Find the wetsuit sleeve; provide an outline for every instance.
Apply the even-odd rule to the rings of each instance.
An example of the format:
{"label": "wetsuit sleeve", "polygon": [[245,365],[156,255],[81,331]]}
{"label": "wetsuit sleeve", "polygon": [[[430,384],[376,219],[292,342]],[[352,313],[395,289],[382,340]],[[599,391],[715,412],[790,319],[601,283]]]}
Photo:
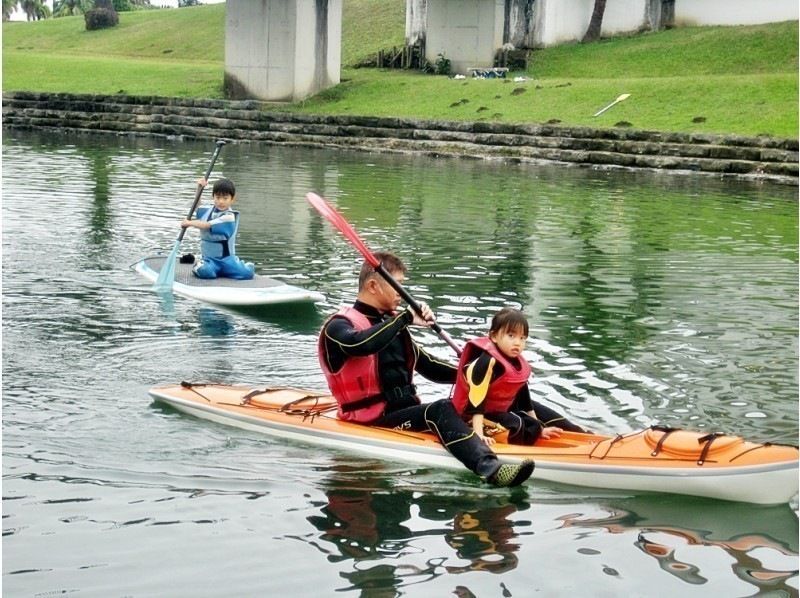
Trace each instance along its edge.
{"label": "wetsuit sleeve", "polygon": [[340,317],[333,317],[324,328],[322,332],[329,366],[332,371],[338,371],[348,357],[372,355],[384,349],[391,341],[411,323],[413,316],[410,312],[405,311],[392,318],[378,323],[366,329],[358,330],[347,319]]}
{"label": "wetsuit sleeve", "polygon": [[510,411],[519,411],[528,412],[534,410],[534,403],[531,397],[529,387],[525,383],[518,392],[510,409]]}
{"label": "wetsuit sleeve", "polygon": [[439,383],[454,384],[456,380],[457,370],[457,366],[451,363],[436,358],[432,356],[414,342],[413,345],[416,361],[415,371],[430,381]]}
{"label": "wetsuit sleeve", "polygon": [[490,383],[494,374],[496,360],[487,353],[483,352],[472,362],[466,366],[465,373],[469,388],[468,393],[468,399],[465,411],[466,415],[480,414],[485,413],[485,401]]}

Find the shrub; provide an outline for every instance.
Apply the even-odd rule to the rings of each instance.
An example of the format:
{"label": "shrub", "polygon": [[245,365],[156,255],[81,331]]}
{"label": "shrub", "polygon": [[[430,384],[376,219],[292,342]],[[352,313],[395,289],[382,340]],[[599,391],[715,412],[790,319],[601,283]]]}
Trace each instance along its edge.
{"label": "shrub", "polygon": [[113,27],[117,25],[119,21],[119,17],[110,0],[96,0],[94,8],[85,12],[85,22],[86,30],[95,30]]}
{"label": "shrub", "polygon": [[435,74],[440,75],[449,75],[451,71],[451,62],[443,53],[439,53],[435,62],[434,69]]}

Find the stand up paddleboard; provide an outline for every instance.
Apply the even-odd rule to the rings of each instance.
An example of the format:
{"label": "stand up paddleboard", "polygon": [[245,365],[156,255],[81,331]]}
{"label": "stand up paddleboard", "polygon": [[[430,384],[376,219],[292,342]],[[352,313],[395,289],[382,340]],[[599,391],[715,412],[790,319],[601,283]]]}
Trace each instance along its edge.
{"label": "stand up paddleboard", "polygon": [[[173,292],[179,295],[211,304],[236,307],[270,305],[274,304],[319,302],[324,300],[324,296],[320,293],[288,284],[282,281],[259,275],[250,280],[236,280],[228,278],[200,279],[192,273],[193,264],[186,264],[178,262],[175,266],[175,280],[172,288]],[[154,284],[167,258],[162,256],[146,257],[134,265],[135,271],[142,275]]]}

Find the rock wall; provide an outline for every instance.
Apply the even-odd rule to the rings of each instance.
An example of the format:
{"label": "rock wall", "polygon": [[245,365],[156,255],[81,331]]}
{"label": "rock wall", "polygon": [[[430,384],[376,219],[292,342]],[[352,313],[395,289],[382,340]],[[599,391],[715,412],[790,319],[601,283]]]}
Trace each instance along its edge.
{"label": "rock wall", "polygon": [[269,106],[257,101],[206,100],[152,97],[78,95],[22,92],[3,93],[3,127],[11,129],[47,130],[127,135],[151,135],[175,138],[210,139],[222,137],[235,141],[327,147],[389,152],[413,152],[515,161],[551,161],[602,168],[615,167],[690,171],[720,176],[772,181],[798,185],[798,140],[767,137],[653,132],[630,129],[599,129],[541,124],[520,125],[485,122],[433,121],[399,118],[310,115],[269,111]]}

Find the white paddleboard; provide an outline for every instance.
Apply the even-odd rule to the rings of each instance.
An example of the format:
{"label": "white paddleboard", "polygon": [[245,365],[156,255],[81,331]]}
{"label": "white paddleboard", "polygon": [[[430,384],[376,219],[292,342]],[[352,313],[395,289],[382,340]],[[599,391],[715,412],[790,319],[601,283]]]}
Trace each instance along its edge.
{"label": "white paddleboard", "polygon": [[[173,292],[178,295],[212,304],[227,306],[252,306],[289,303],[322,302],[325,297],[320,293],[288,284],[282,281],[259,275],[250,280],[236,280],[228,278],[200,279],[192,273],[193,264],[184,264],[177,262],[175,268],[175,280],[173,286]],[[144,258],[135,264],[133,268],[151,282],[155,283],[162,267],[167,258],[162,256]]]}

